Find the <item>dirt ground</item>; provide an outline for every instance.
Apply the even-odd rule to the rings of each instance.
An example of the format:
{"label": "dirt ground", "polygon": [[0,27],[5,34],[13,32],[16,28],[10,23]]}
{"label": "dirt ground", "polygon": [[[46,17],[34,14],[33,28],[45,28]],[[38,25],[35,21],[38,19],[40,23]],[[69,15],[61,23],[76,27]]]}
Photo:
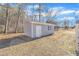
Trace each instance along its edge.
{"label": "dirt ground", "polygon": [[[75,36],[75,30],[61,30],[57,31],[53,34],[49,36],[44,37],[37,39],[32,39],[25,36],[23,35],[25,34],[10,34],[6,35],[2,34],[0,36],[0,55],[4,56],[4,55],[8,56],[6,55],[10,56],[8,55],[19,56],[17,55],[21,56],[20,55],[26,56],[30,55],[28,56],[70,56],[75,55],[75,45],[76,47],[75,43],[76,45]],[[6,39],[7,38],[9,39]]]}

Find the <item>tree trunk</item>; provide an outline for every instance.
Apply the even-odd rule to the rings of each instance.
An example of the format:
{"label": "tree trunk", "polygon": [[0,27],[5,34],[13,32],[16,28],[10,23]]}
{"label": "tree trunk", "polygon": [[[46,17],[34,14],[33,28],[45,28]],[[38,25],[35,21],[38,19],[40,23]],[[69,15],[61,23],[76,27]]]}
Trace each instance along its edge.
{"label": "tree trunk", "polygon": [[18,31],[18,27],[20,16],[20,7],[18,5],[18,16],[17,14],[18,18],[16,22],[16,26],[15,30],[16,34]]}
{"label": "tree trunk", "polygon": [[7,32],[8,26],[8,5],[7,3],[6,12],[6,17],[5,26],[4,33],[7,34],[8,30]]}

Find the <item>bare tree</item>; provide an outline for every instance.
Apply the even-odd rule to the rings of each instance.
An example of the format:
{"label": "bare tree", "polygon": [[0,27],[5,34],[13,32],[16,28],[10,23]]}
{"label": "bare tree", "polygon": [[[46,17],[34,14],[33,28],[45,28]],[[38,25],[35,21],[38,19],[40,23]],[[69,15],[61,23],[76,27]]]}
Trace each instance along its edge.
{"label": "bare tree", "polygon": [[5,26],[4,33],[6,33],[7,35],[8,30],[7,32],[8,26],[8,12],[9,4],[6,4],[6,17]]}
{"label": "bare tree", "polygon": [[4,9],[3,5],[0,4],[0,12],[1,10],[0,15],[0,33],[3,33],[4,32],[5,20],[5,7]]}
{"label": "bare tree", "polygon": [[19,29],[20,26],[18,25],[22,25],[22,28],[21,28],[23,32],[23,24],[25,17],[24,6],[27,4],[17,4],[18,13],[17,14],[17,18],[15,31],[17,33]]}
{"label": "bare tree", "polygon": [[48,18],[47,22],[50,22],[48,21],[53,22],[53,24],[57,25],[57,23],[54,18],[55,17],[57,16],[60,10],[56,10],[50,9],[52,10],[48,10]]}
{"label": "bare tree", "polygon": [[55,18],[61,10],[61,9],[56,10],[52,9],[51,9],[49,10],[48,11],[48,18],[47,23],[50,23],[55,25],[55,30],[58,30],[60,22],[59,24],[58,20],[57,22]]}
{"label": "bare tree", "polygon": [[18,11],[17,16],[16,26],[15,31],[17,34],[18,26],[18,25],[20,17],[20,10],[21,12],[20,8],[21,10],[20,5],[22,4],[17,4]]}

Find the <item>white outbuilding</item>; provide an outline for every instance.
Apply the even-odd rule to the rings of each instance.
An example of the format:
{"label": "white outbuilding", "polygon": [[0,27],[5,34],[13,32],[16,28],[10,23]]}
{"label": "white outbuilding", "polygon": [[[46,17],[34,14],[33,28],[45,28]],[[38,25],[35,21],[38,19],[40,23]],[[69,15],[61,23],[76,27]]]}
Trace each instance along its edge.
{"label": "white outbuilding", "polygon": [[30,21],[32,22],[28,21],[25,23],[24,30],[25,35],[27,35],[29,37],[34,38],[38,38],[44,36],[49,35],[54,33],[54,25],[52,24],[40,22],[34,22]]}

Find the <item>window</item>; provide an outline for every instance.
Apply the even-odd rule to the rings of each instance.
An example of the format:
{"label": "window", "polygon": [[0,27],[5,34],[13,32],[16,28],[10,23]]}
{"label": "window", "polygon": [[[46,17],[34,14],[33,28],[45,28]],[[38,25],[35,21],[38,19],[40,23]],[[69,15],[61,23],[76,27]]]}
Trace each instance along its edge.
{"label": "window", "polygon": [[48,26],[48,30],[51,30],[51,26]]}

